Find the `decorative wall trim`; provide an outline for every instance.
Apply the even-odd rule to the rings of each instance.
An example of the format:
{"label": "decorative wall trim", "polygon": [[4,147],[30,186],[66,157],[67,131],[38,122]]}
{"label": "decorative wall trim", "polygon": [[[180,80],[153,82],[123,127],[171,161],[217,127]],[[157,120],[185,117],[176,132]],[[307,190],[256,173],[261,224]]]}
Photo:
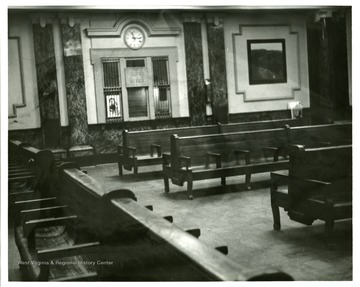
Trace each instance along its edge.
{"label": "decorative wall trim", "polygon": [[208,24],[214,24],[216,26],[220,25],[224,23],[224,19],[226,16],[226,14],[210,13],[208,14],[206,14],[206,19]]}
{"label": "decorative wall trim", "polygon": [[200,23],[205,22],[205,19],[203,14],[197,13],[185,13],[181,15],[184,17],[183,18],[183,22],[186,23]]}
{"label": "decorative wall trim", "polygon": [[151,20],[145,17],[136,15],[136,16],[129,15],[120,18],[115,24],[114,27],[109,28],[107,27],[95,27],[86,29],[87,35],[89,37],[121,37],[123,31],[125,27],[131,24],[136,24],[141,26],[146,32],[148,37],[161,36],[176,36],[180,34],[182,28],[175,26],[166,26],[162,27],[154,25]]}
{"label": "decorative wall trim", "polygon": [[[239,24],[239,33],[233,33],[232,36],[233,51],[234,59],[234,65],[235,87],[235,94],[244,94],[244,102],[266,101],[269,100],[278,100],[295,99],[295,91],[301,91],[301,82],[300,49],[299,36],[298,32],[292,30],[291,24],[272,24],[264,25],[266,24],[256,25],[243,25]],[[238,81],[238,67],[237,56],[236,41],[236,37],[240,37],[243,36],[243,27],[251,28],[272,27],[288,27],[289,35],[294,35],[296,38],[296,45],[297,49],[296,53],[297,57],[296,62],[297,60],[297,65],[298,85],[294,87],[291,87],[289,96],[259,97],[253,98],[249,98],[246,90],[240,89]],[[271,37],[268,38],[271,39]]]}
{"label": "decorative wall trim", "polygon": [[58,22],[59,20],[56,15],[55,13],[34,13],[31,15],[32,23],[33,24],[41,24],[39,25],[43,28],[45,28],[47,24],[53,24],[54,22]]}
{"label": "decorative wall trim", "polygon": [[21,92],[21,96],[22,102],[20,103],[16,103],[12,105],[13,107],[13,113],[8,115],[8,118],[13,118],[17,117],[17,110],[18,108],[22,108],[26,106],[25,88],[24,79],[23,60],[22,54],[22,50],[21,41],[20,37],[8,37],[8,40],[16,40],[17,42],[18,50],[19,64],[20,76],[21,84],[20,82],[21,88],[20,86]]}

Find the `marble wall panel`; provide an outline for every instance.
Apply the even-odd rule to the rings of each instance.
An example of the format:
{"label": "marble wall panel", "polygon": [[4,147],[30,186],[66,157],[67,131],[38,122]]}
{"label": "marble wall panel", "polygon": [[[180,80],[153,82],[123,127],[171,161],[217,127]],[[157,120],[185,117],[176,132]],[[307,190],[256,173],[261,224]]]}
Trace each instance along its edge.
{"label": "marble wall panel", "polygon": [[115,153],[117,150],[117,146],[122,143],[122,130],[127,129],[131,131],[143,130],[156,129],[161,129],[179,127],[183,127],[190,126],[190,122],[189,118],[178,118],[176,119],[171,119],[151,121],[130,122],[124,123],[102,124],[93,125],[89,125],[89,143],[94,149],[95,154],[106,153]]}
{"label": "marble wall panel", "polygon": [[70,142],[71,146],[79,146],[88,144],[88,130],[87,119],[86,100],[84,76],[83,61],[81,43],[80,24],[76,24],[72,27],[66,24],[62,24],[61,26],[64,54],[64,64],[66,87],[67,101],[70,135]]}
{"label": "marble wall panel", "polygon": [[42,131],[39,127],[38,129],[15,130],[9,130],[8,135],[9,139],[19,140],[19,141],[30,144],[32,146],[39,149],[43,149],[44,148],[42,135]]}
{"label": "marble wall panel", "polygon": [[54,46],[52,25],[48,24],[43,28],[38,24],[33,24],[33,30],[34,46],[36,67],[38,91],[39,95],[39,103],[42,123],[48,119],[60,119],[59,109],[58,94],[56,71],[56,64],[54,50]]}
{"label": "marble wall panel", "polygon": [[228,123],[229,118],[228,113],[227,83],[226,76],[226,62],[225,57],[224,34],[224,29],[222,24],[217,25],[211,24],[207,24],[207,31],[209,58],[209,64],[211,84],[212,104],[213,118],[214,122]]}
{"label": "marble wall panel", "polygon": [[53,148],[61,146],[60,119],[57,78],[56,63],[54,49],[53,28],[51,24],[47,24],[45,27],[41,27],[40,24],[33,24],[33,34],[37,80],[39,104],[41,120],[41,124],[43,136],[44,146]]}
{"label": "marble wall panel", "polygon": [[201,23],[184,23],[184,34],[185,44],[186,64],[187,82],[188,92],[188,97],[191,125],[202,125],[206,124],[206,92],[204,80],[202,47],[201,34]]}

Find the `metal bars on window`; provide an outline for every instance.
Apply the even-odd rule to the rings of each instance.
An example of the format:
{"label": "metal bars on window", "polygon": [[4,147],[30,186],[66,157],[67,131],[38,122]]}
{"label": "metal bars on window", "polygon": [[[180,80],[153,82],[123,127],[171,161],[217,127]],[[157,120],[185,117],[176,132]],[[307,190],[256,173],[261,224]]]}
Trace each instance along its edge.
{"label": "metal bars on window", "polygon": [[156,118],[170,118],[171,116],[170,88],[169,77],[168,57],[156,57],[152,58],[153,70],[153,85],[154,93],[155,115]]}
{"label": "metal bars on window", "polygon": [[104,91],[106,111],[106,122],[114,122],[122,120],[122,110],[121,97],[122,99],[121,91],[119,62],[119,58],[103,58],[102,61],[103,71]]}

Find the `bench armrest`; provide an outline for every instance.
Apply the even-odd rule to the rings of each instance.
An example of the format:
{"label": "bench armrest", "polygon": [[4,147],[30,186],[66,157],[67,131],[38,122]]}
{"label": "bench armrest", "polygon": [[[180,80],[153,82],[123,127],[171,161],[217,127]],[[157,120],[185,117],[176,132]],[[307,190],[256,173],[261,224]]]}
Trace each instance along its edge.
{"label": "bench armrest", "polygon": [[266,146],[268,147],[263,147],[262,146],[263,150],[272,152],[273,156],[273,161],[276,162],[278,161],[279,154],[281,147],[280,147]]}
{"label": "bench armrest", "polygon": [[60,213],[61,212],[68,208],[68,206],[66,205],[61,205],[59,206],[55,206],[25,210],[20,211],[22,223],[23,222],[24,223],[27,221],[33,220],[50,217],[54,217]]}
{"label": "bench armrest", "polygon": [[282,174],[278,173],[271,172],[270,174],[271,180],[271,186],[275,188],[280,185],[287,185],[289,182],[289,176],[287,175]]}
{"label": "bench armrest", "polygon": [[40,206],[43,207],[48,207],[52,206],[57,205],[56,197],[51,197],[47,198],[42,198],[19,201],[16,201],[15,204],[15,208],[16,214],[19,214],[22,210],[26,210],[40,208]]}
{"label": "bench armrest", "polygon": [[171,161],[171,155],[168,153],[163,153],[162,155],[163,159],[163,163],[164,167],[166,164],[166,166],[170,165]]}
{"label": "bench armrest", "polygon": [[245,157],[245,161],[246,165],[250,164],[250,151],[248,150],[234,150],[234,151],[236,158],[236,159],[239,164],[239,156],[242,155]]}
{"label": "bench armrest", "polygon": [[324,199],[324,200],[328,201],[330,200],[331,201],[333,197],[332,190],[332,183],[318,180],[308,179],[302,179],[296,178],[298,179],[295,179],[297,183],[295,184],[300,184],[302,188],[306,193],[307,198],[308,197],[322,195]]}
{"label": "bench armrest", "polygon": [[191,158],[186,156],[179,156],[179,158],[181,166],[182,166],[182,163],[185,163],[186,170],[189,170],[191,167]]}
{"label": "bench armrest", "polygon": [[136,147],[129,146],[127,147],[128,151],[130,157],[131,156],[133,158],[137,157],[136,156]]}
{"label": "bench armrest", "polygon": [[161,145],[155,144],[151,144],[150,147],[150,156],[153,157],[154,151],[155,148],[157,151],[157,156],[160,157],[161,157]]}
{"label": "bench armrest", "polygon": [[99,251],[100,243],[98,242],[90,242],[92,243],[77,244],[72,246],[55,248],[40,250],[37,251],[37,259],[40,261],[44,261],[53,260],[58,258],[69,257],[83,254],[96,251],[95,252]]}
{"label": "bench armrest", "polygon": [[212,157],[213,158],[214,158],[216,162],[216,168],[220,168],[221,166],[221,154],[218,153],[208,152],[207,151],[206,156],[205,168],[208,168]]}

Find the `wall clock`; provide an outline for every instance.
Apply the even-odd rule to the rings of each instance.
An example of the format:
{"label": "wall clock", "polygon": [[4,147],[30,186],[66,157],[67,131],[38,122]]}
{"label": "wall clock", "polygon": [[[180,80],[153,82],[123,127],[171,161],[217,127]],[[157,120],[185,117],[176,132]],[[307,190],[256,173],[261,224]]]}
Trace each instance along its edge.
{"label": "wall clock", "polygon": [[145,36],[142,30],[136,27],[130,27],[125,31],[124,38],[125,43],[129,48],[134,49],[140,49],[144,44],[145,40]]}

